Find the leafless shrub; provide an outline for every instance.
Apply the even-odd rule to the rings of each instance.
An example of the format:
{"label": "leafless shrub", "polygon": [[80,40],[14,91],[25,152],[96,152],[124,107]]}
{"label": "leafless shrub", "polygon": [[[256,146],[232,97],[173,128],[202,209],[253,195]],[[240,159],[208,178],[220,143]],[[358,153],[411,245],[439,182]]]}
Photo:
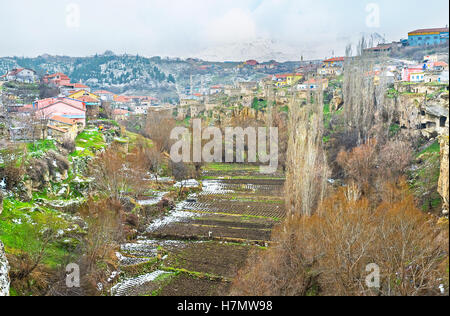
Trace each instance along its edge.
{"label": "leafless shrub", "polygon": [[19,148],[7,147],[0,152],[0,157],[3,163],[0,167],[0,182],[4,179],[6,186],[5,190],[15,190],[22,181],[25,174],[25,162],[23,158],[26,154]]}
{"label": "leafless shrub", "polygon": [[337,157],[337,162],[343,169],[347,179],[358,185],[361,191],[366,195],[370,190],[377,191],[382,189],[382,185],[388,179],[397,179],[405,173],[411,162],[412,158],[412,148],[407,141],[395,140],[389,141],[380,148],[375,139],[370,139],[368,142],[349,151],[342,150]]}
{"label": "leafless shrub", "polygon": [[128,157],[126,155],[108,148],[106,151],[90,162],[88,174],[96,180],[93,183],[95,189],[103,194],[120,201],[125,196],[131,193],[136,196],[140,195],[145,188],[144,176],[145,172],[141,161],[132,156]]}
{"label": "leafless shrub", "polygon": [[68,138],[65,138],[62,143],[62,147],[68,151],[70,153],[72,153],[76,148],[75,143],[72,139]]}
{"label": "leafless shrub", "polygon": [[46,158],[48,165],[48,166],[51,171],[55,171],[54,169],[56,168],[60,170],[60,171],[67,170],[70,168],[70,164],[66,157],[65,157],[58,153],[52,150],[47,153]]}
{"label": "leafless shrub", "polygon": [[121,241],[123,241],[123,224],[125,217],[120,201],[112,198],[97,200],[90,198],[81,209],[80,213],[89,226],[88,231],[84,243],[83,256],[80,267],[84,271],[81,283],[87,295],[100,295],[97,286],[99,283],[106,284],[106,280],[109,274],[117,269],[117,259],[115,256],[114,251]]}
{"label": "leafless shrub", "polygon": [[[234,283],[232,294],[239,295],[333,295],[366,296],[374,295],[393,296],[440,295],[439,288],[443,286],[448,293],[448,233],[448,222],[442,226],[436,225],[436,220],[424,214],[414,206],[414,198],[409,194],[407,184],[401,180],[396,183],[385,183],[384,198],[378,203],[371,203],[372,199],[355,195],[351,187],[342,188],[325,200],[316,213],[310,217],[301,216],[297,213],[287,218],[283,225],[274,231],[273,240],[275,244],[266,251],[252,257],[246,267],[238,275]],[[370,264],[377,264],[380,269],[380,288],[369,288],[366,283],[367,274],[366,267]]]}
{"label": "leafless shrub", "polygon": [[170,134],[175,127],[176,123],[174,119],[164,114],[156,112],[150,112],[147,117],[146,125],[145,130],[145,135],[152,140],[157,150],[161,153],[170,152],[172,141],[170,138]]}

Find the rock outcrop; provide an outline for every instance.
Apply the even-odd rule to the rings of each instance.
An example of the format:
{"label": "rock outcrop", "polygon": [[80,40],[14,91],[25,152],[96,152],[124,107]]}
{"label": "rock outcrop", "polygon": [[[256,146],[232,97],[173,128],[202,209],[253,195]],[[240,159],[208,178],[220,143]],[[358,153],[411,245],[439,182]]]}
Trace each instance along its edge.
{"label": "rock outcrop", "polygon": [[340,110],[344,104],[343,95],[342,97],[342,92],[340,89],[336,89],[333,93],[333,97],[331,101],[331,111],[336,112]]}
{"label": "rock outcrop", "polygon": [[0,240],[0,296],[9,296],[10,281],[9,276],[9,264],[7,259],[6,256],[3,243]]}
{"label": "rock outcrop", "polygon": [[442,196],[443,200],[443,211],[444,215],[448,215],[449,211],[449,135],[442,135],[440,139],[441,149],[440,157],[441,155],[441,169],[439,181],[438,186],[438,193]]}

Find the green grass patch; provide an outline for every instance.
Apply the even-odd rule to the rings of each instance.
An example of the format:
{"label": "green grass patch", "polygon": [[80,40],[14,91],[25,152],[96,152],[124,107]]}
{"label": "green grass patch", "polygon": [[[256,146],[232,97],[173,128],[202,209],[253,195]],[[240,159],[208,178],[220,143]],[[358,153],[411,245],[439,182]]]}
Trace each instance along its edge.
{"label": "green grass patch", "polygon": [[425,154],[429,154],[436,153],[440,154],[440,146],[439,141],[435,141],[432,145],[428,147],[418,154],[418,156],[421,156]]}
{"label": "green grass patch", "polygon": [[55,140],[39,140],[32,143],[27,144],[27,148],[30,155],[34,158],[42,158],[46,152],[47,152],[51,150],[57,151],[57,148]]}
{"label": "green grass patch", "polygon": [[131,132],[127,130],[123,136],[127,138],[129,143],[129,147],[131,151],[136,146],[138,139],[144,140],[145,144],[150,148],[151,148],[154,146],[153,141],[140,135],[136,133]]}
{"label": "green grass patch", "polygon": [[229,281],[227,278],[220,276],[208,273],[192,271],[180,268],[168,267],[161,267],[162,272],[163,271],[179,273],[183,273],[198,279],[207,279],[215,281],[219,280],[222,281]]}
{"label": "green grass patch", "polygon": [[400,125],[396,124],[392,124],[389,129],[389,133],[390,137],[395,137],[399,132],[401,128]]}
{"label": "green grass patch", "polygon": [[[39,206],[33,202],[21,202],[7,197],[3,202],[3,212],[0,216],[0,238],[5,246],[6,252],[15,255],[26,253],[31,257],[36,257],[43,248],[44,250],[44,257],[42,263],[53,269],[60,267],[61,263],[70,255],[70,246],[64,243],[62,232],[72,227],[72,223],[70,223],[61,217],[58,212],[44,207]],[[47,236],[51,235],[50,242],[45,247],[44,242],[44,235]]]}
{"label": "green grass patch", "polygon": [[221,172],[219,171],[229,172],[244,171],[255,172],[259,172],[259,166],[253,165],[240,164],[214,163],[209,163],[211,164],[207,164],[204,168],[204,170],[210,171],[214,171]]}
{"label": "green grass patch", "polygon": [[102,133],[94,129],[87,129],[80,133],[75,140],[76,148],[75,152],[70,155],[73,156],[77,156],[81,157],[86,156],[95,156],[95,152],[104,149],[107,145],[104,137]]}

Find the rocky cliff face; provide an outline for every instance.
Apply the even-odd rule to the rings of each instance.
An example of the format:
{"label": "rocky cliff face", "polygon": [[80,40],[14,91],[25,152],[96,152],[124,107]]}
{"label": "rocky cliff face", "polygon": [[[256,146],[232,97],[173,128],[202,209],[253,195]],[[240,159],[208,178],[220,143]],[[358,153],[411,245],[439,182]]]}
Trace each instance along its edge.
{"label": "rocky cliff face", "polygon": [[[441,150],[441,171],[438,186],[438,193],[442,196],[443,200],[443,211],[444,215],[448,215],[449,211],[449,134],[444,135],[440,138]],[[448,132],[448,126],[447,129]]]}
{"label": "rocky cliff face", "polygon": [[336,89],[333,93],[333,97],[331,101],[331,110],[335,112],[341,109],[344,104],[344,102],[342,92],[340,89]]}
{"label": "rocky cliff face", "polygon": [[9,278],[9,266],[4,249],[4,245],[0,240],[0,296],[9,296],[10,279]]}

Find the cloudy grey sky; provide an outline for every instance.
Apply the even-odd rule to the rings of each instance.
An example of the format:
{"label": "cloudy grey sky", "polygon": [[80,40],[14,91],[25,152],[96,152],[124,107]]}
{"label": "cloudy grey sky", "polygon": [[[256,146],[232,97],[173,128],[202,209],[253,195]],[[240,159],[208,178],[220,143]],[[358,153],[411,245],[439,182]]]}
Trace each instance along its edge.
{"label": "cloudy grey sky", "polygon": [[367,0],[164,0],[0,0],[0,23],[1,33],[0,56],[36,56],[44,53],[77,56],[84,56],[111,50],[117,53],[141,54],[147,56],[201,56],[206,51],[213,51],[216,55],[237,43],[246,43],[258,40],[275,40],[274,50],[290,49],[309,58],[329,57],[334,49],[336,55],[342,54],[346,45],[365,33],[379,33],[391,41],[407,37],[407,32],[418,28],[443,27],[448,23],[448,0]]}

